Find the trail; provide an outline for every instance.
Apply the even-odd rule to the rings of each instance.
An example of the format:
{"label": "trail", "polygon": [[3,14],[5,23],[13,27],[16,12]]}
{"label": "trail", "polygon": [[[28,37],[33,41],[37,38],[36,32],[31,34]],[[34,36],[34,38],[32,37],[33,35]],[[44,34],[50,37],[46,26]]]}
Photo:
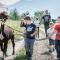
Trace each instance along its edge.
{"label": "trail", "polygon": [[[12,55],[12,50],[13,52],[12,48],[13,50],[11,42],[9,45],[8,43],[8,47],[7,51],[8,57],[4,59],[7,60],[13,60],[14,58],[15,57],[16,57],[17,52],[24,47],[24,40],[19,41],[15,42],[15,55]],[[0,52],[0,57],[2,57],[2,55],[3,55],[1,51]],[[0,58],[0,60],[1,60],[1,59]]]}

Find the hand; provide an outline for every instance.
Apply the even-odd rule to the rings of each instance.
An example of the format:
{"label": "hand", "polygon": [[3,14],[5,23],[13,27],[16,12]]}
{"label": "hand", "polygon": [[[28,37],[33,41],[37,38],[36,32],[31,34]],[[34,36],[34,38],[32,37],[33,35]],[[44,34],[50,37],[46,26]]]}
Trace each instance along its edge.
{"label": "hand", "polygon": [[23,32],[21,32],[20,35],[25,35],[25,33]]}
{"label": "hand", "polygon": [[27,33],[20,33],[20,35],[24,37],[26,34]]}
{"label": "hand", "polygon": [[31,34],[31,38],[32,37],[35,35]]}

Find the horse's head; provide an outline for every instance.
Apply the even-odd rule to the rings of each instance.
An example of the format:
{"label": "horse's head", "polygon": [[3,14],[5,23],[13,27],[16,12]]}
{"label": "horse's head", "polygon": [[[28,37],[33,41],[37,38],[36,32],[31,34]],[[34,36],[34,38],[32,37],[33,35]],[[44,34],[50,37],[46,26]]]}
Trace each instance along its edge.
{"label": "horse's head", "polygon": [[4,21],[5,22],[8,18],[7,12],[4,11],[0,13],[0,17],[1,21]]}

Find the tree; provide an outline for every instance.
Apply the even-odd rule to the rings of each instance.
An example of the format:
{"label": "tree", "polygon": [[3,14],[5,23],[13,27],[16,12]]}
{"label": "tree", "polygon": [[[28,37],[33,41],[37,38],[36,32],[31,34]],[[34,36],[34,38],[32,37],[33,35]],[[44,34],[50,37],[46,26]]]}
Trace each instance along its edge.
{"label": "tree", "polygon": [[27,16],[29,16],[29,12],[27,10],[26,12],[21,14],[21,18],[23,18]]}
{"label": "tree", "polygon": [[11,19],[15,20],[19,20],[19,15],[17,9],[15,8],[14,10],[10,11],[10,13]]}
{"label": "tree", "polygon": [[36,11],[34,14],[34,18],[37,18],[38,17],[41,21],[41,17],[43,16],[44,11]]}

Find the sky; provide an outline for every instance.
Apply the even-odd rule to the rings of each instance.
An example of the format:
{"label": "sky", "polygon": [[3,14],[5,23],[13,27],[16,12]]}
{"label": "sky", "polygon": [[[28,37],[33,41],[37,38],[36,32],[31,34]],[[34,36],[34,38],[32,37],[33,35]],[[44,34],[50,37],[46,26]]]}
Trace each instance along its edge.
{"label": "sky", "polygon": [[[50,13],[52,18],[56,19],[59,15],[60,17],[60,6],[59,8],[60,4],[60,0],[6,0],[4,1],[9,1],[7,5],[5,2],[5,6],[6,4],[9,10],[16,8],[19,12],[20,14],[25,12],[28,11],[30,12],[30,15],[33,15],[35,11],[42,11],[43,9],[43,11],[47,9]],[[0,0],[2,1],[4,0]]]}

